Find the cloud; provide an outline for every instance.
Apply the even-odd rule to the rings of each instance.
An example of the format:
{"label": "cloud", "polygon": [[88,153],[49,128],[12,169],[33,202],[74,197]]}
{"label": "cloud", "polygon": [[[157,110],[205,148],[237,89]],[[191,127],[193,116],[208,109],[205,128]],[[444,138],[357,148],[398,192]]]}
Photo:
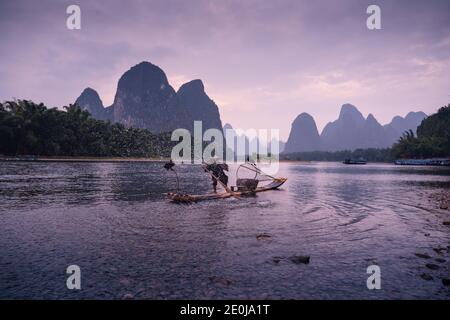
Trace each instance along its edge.
{"label": "cloud", "polygon": [[112,103],[118,79],[128,68],[145,59],[162,67],[175,88],[192,79],[201,78],[210,97],[219,104],[223,120],[244,128],[280,127],[283,138],[287,137],[291,122],[300,112],[310,112],[321,126],[337,117],[341,103],[352,102],[364,113],[372,112],[383,123],[416,107],[429,114],[448,101],[450,54],[450,0],[376,1],[382,9],[382,31],[370,31],[365,27],[366,7],[374,1],[364,0],[328,1],[302,1],[296,0],[266,1],[154,0],[104,1],[78,0],[82,11],[82,30],[70,31],[65,26],[66,8],[72,1],[41,0],[0,1],[0,39],[3,45],[0,67],[0,99],[29,98],[57,107],[72,102],[87,85],[97,89],[106,105]]}

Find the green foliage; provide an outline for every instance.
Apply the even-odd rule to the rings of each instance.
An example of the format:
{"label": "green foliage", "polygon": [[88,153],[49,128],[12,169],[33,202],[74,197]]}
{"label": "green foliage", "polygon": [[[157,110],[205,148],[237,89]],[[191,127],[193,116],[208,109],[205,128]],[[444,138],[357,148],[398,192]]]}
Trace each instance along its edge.
{"label": "green foliage", "polygon": [[421,158],[446,157],[450,155],[450,104],[439,109],[437,113],[430,116],[423,120],[417,129],[417,137],[415,137],[413,131],[405,132],[398,142],[394,144],[392,148],[393,154],[396,158]]}
{"label": "green foliage", "polygon": [[391,153],[391,149],[388,148],[384,149],[368,148],[370,149],[357,149],[353,151],[348,150],[332,152],[322,151],[307,152],[303,152],[288,154],[283,154],[279,157],[283,160],[294,160],[317,161],[343,161],[346,159],[356,159],[363,158],[370,162],[392,162],[393,158]]}
{"label": "green foliage", "polygon": [[171,149],[174,143],[170,141],[170,133],[156,135],[144,129],[132,128],[127,128],[121,124],[102,121],[92,118],[89,113],[74,105],[64,106],[65,112],[54,108],[49,109],[42,104],[36,104],[31,101],[23,100],[11,101],[0,104],[0,154],[15,155],[73,156],[133,157],[170,156]]}

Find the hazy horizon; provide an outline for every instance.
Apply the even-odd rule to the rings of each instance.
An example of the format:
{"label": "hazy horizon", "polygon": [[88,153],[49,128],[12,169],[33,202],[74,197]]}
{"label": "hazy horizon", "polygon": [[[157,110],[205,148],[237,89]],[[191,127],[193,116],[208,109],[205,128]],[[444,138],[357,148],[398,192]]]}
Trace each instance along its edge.
{"label": "hazy horizon", "polygon": [[[312,114],[321,132],[325,124],[336,119],[342,104],[349,103],[355,105],[365,117],[371,112],[382,125],[388,123],[396,115],[404,116],[411,111],[421,111],[430,114],[450,101],[450,1],[360,1],[356,0],[311,2],[285,0],[280,2],[252,1],[126,1],[35,1],[0,1],[1,40],[6,46],[0,60],[0,100],[29,99],[58,107],[74,102],[84,88],[91,87],[98,92],[105,106],[111,106],[119,77],[132,66],[142,61],[149,61],[163,69],[175,91],[181,84],[194,79],[202,79],[207,93],[219,106],[223,124],[228,123],[237,128],[280,128],[282,140],[286,140],[293,120],[302,112]],[[370,3],[381,6],[382,30],[368,30],[366,26],[366,8]],[[81,8],[81,30],[67,30],[66,25],[66,7],[77,3]]]}

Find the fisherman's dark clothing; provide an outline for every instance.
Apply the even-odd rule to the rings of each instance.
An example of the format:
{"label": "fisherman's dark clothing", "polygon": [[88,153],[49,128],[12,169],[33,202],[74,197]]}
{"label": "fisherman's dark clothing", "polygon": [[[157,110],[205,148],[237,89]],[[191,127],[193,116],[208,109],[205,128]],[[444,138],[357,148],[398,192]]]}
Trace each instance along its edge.
{"label": "fisherman's dark clothing", "polygon": [[221,164],[214,163],[206,166],[206,169],[211,172],[213,176],[212,179],[213,186],[214,192],[216,192],[217,184],[217,178],[222,183],[225,185],[228,185],[228,177],[225,173],[224,171],[228,171],[228,169],[229,169],[227,164],[219,163]]}

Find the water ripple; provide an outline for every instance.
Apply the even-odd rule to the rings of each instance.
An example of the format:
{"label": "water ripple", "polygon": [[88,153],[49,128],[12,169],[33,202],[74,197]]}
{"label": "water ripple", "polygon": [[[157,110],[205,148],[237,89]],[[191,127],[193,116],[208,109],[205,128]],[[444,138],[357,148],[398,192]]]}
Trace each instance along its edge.
{"label": "water ripple", "polygon": [[[446,248],[450,243],[449,228],[441,224],[447,215],[429,200],[431,193],[450,188],[450,170],[439,168],[409,168],[386,165],[347,166],[335,163],[282,164],[279,175],[289,178],[282,191],[262,193],[254,197],[232,198],[189,205],[176,205],[166,201],[163,194],[174,189],[177,182],[157,163],[2,163],[0,173],[0,298],[120,298],[129,293],[138,298],[197,298],[282,298],[286,299],[315,298],[449,298],[439,279],[449,276],[448,265],[444,263],[429,282],[419,276],[427,271],[426,263],[414,255],[423,251],[435,259],[450,259]],[[210,192],[211,182],[199,166],[184,165],[178,168],[183,191],[197,194]],[[88,286],[77,294],[65,290],[65,266],[74,263],[81,265]],[[365,288],[367,265],[375,263],[382,268],[384,291],[376,294]],[[287,260],[278,264],[273,262],[273,257],[288,257],[308,254],[312,258],[309,265],[298,265]],[[263,240],[256,238],[259,234],[269,235]]]}

